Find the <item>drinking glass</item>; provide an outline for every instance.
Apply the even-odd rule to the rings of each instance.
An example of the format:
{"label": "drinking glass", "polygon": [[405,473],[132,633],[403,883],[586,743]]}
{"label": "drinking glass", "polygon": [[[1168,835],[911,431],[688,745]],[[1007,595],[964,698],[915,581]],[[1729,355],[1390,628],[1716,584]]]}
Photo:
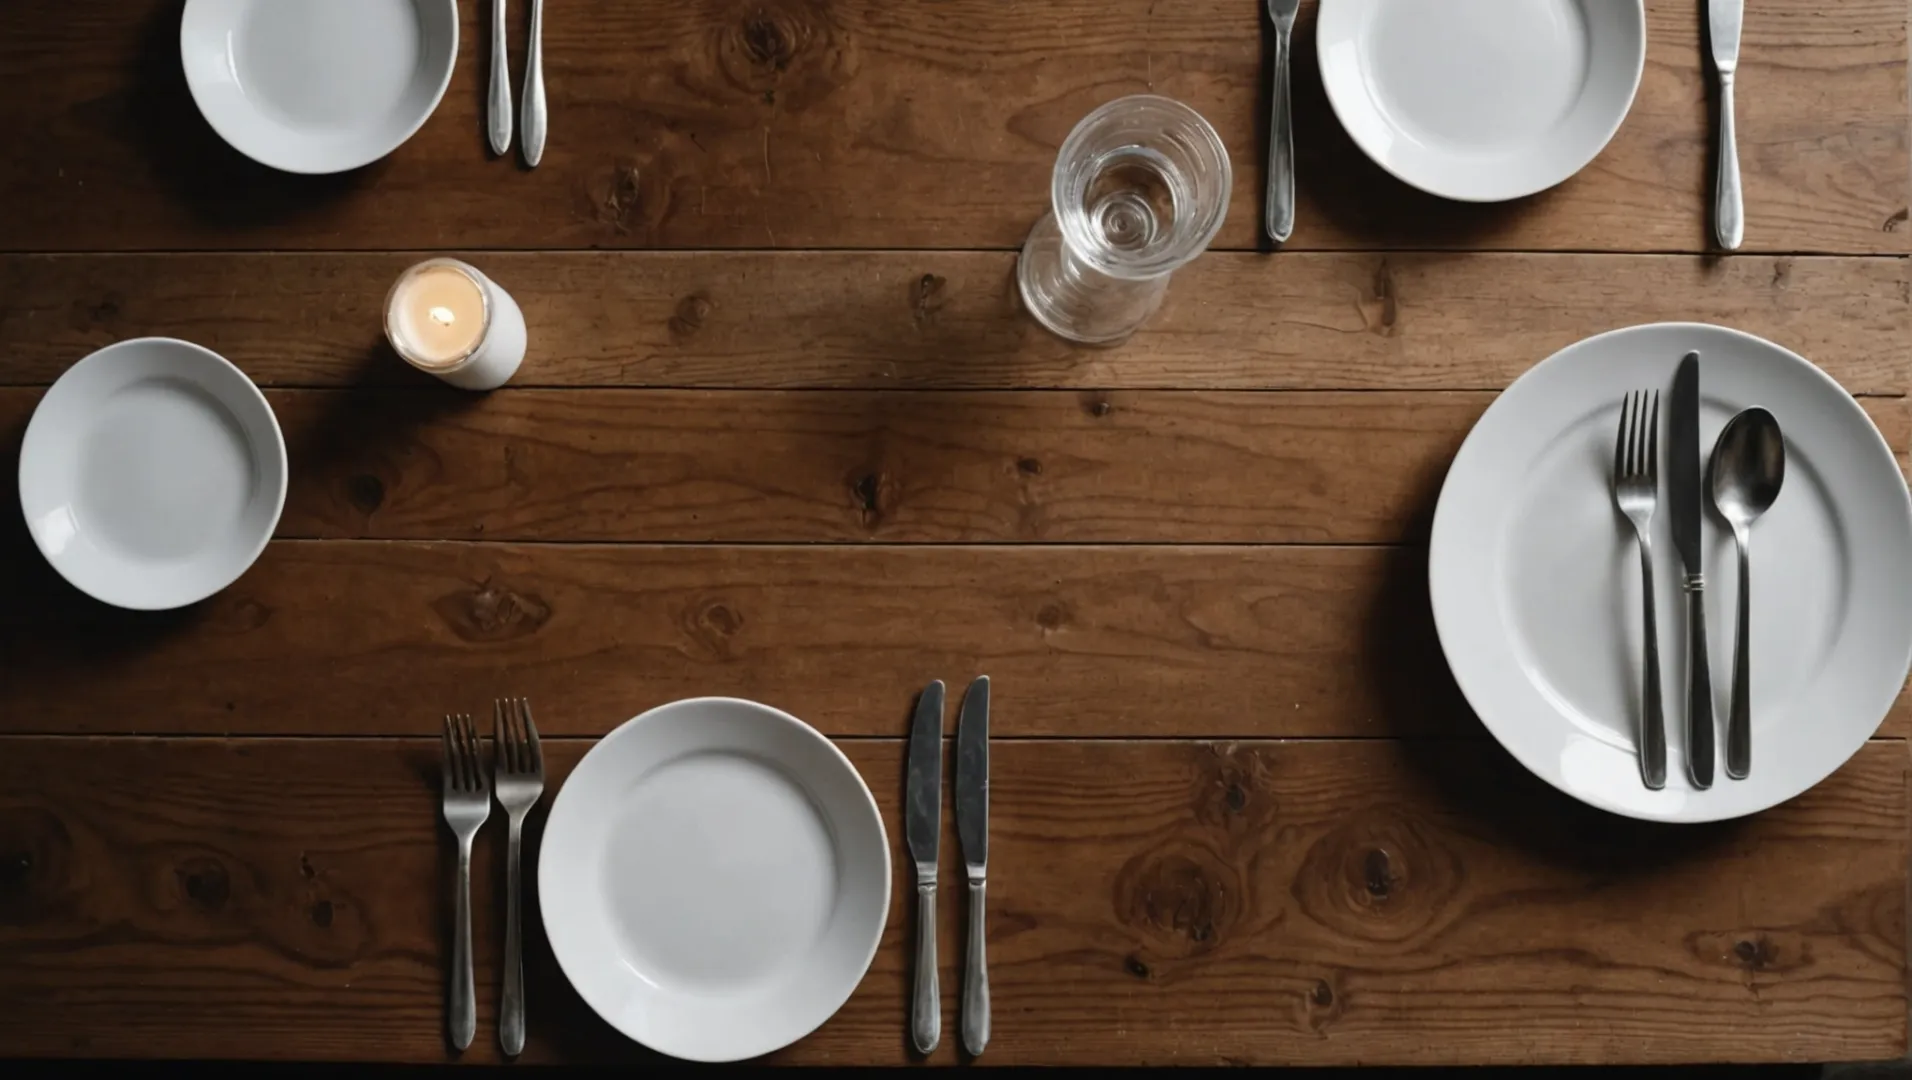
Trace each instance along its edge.
{"label": "drinking glass", "polygon": [[1052,180],[1052,210],[1033,227],[1018,262],[1018,283],[1025,307],[1045,327],[1065,339],[1105,345],[1124,339],[1148,319],[1162,302],[1170,274],[1206,249],[1226,215],[1232,181],[1229,157],[1215,129],[1198,113],[1178,101],[1155,95],[1134,95],[1113,100],[1092,111],[1074,128],[1061,147]]}

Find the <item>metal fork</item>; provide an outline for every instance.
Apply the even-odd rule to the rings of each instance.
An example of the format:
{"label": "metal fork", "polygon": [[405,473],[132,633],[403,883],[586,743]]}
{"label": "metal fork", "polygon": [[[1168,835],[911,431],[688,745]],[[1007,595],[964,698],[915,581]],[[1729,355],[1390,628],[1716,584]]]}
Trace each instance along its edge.
{"label": "metal fork", "polygon": [[1658,465],[1658,391],[1629,393],[1623,400],[1615,449],[1612,485],[1616,504],[1633,525],[1640,553],[1644,626],[1644,702],[1639,755],[1642,780],[1648,789],[1661,790],[1666,783],[1666,744],[1659,662],[1650,522],[1657,505]]}
{"label": "metal fork", "polygon": [[499,804],[507,811],[509,826],[505,975],[500,1026],[501,1047],[508,1056],[521,1054],[525,1036],[523,977],[521,953],[521,838],[523,821],[541,795],[544,784],[541,745],[526,698],[495,700],[494,707],[496,730],[496,791]]}
{"label": "metal fork", "polygon": [[449,1030],[454,1047],[465,1050],[474,1039],[476,1023],[474,978],[471,948],[470,867],[473,838],[490,814],[490,794],[485,775],[480,741],[468,713],[445,718],[444,743],[443,814],[459,844],[453,965],[449,1002]]}

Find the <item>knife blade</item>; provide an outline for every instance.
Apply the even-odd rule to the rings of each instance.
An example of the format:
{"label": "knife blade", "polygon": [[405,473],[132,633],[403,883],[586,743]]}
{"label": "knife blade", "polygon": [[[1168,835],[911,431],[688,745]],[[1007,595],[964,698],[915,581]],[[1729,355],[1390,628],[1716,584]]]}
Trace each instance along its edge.
{"label": "knife blade", "polygon": [[1674,543],[1684,567],[1682,588],[1687,600],[1689,639],[1689,683],[1686,756],[1689,774],[1696,788],[1710,788],[1714,777],[1714,721],[1704,613],[1704,588],[1701,535],[1703,476],[1699,434],[1700,390],[1699,352],[1690,352],[1679,362],[1671,397],[1667,469]]}
{"label": "knife blade", "polygon": [[968,931],[961,1031],[965,1048],[972,1055],[981,1055],[990,1035],[990,1003],[985,954],[985,900],[988,837],[989,739],[990,679],[980,675],[967,689],[961,710],[956,749],[956,817],[969,885]]}
{"label": "knife blade", "polygon": [[1714,212],[1716,240],[1726,250],[1738,249],[1743,239],[1743,199],[1736,145],[1734,86],[1744,10],[1744,0],[1708,0],[1708,37],[1719,84],[1719,140]]}
{"label": "knife blade", "polygon": [[916,867],[918,898],[917,945],[911,1018],[911,1038],[917,1050],[925,1055],[934,1050],[940,1039],[941,1013],[936,942],[936,892],[941,821],[942,747],[945,686],[939,679],[928,684],[919,696],[912,724],[907,758],[905,824],[907,844]]}

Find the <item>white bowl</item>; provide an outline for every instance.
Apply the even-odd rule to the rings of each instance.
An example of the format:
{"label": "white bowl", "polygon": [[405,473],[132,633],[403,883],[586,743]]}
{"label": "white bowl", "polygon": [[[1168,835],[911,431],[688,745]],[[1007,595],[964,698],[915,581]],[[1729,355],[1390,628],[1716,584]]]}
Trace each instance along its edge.
{"label": "white bowl", "polygon": [[357,168],[387,155],[416,132],[435,109],[449,84],[458,51],[458,17],[455,0],[187,0],[181,23],[181,56],[190,92],[211,127],[234,148],[262,164],[293,173],[335,173]]}
{"label": "white bowl", "polygon": [[257,559],[277,524],[287,490],[287,463],[283,438],[272,411],[257,387],[236,366],[201,346],[169,338],[140,338],[116,343],[87,356],[61,376],[38,405],[26,430],[19,467],[20,503],[30,532],[48,562],[73,585],[103,602],[130,609],[169,609],[196,602],[232,583]]}

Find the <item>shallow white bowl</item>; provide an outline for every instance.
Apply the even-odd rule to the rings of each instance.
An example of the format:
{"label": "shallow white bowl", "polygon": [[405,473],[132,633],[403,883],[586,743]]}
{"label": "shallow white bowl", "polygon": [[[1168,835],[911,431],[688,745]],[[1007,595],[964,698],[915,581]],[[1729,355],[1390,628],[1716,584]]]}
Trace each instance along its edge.
{"label": "shallow white bowl", "polygon": [[437,107],[449,83],[458,52],[458,18],[455,0],[187,0],[181,24],[181,56],[191,94],[208,123],[233,147],[262,164],[293,173],[335,173],[357,168],[385,156],[413,135]]}
{"label": "shallow white bowl", "polygon": [[51,565],[76,587],[106,603],[133,609],[168,609],[192,603],[223,589],[242,574],[263,550],[280,516],[288,484],[284,440],[270,407],[256,386],[234,365],[202,346],[167,338],[141,338],[116,343],[87,356],[61,376],[38,405],[25,434],[20,463],[20,501],[31,535]]}
{"label": "shallow white bowl", "polygon": [[1645,59],[1644,0],[1322,0],[1317,26],[1317,48],[1323,85],[1341,123],[1358,146],[1381,167],[1412,186],[1452,200],[1484,202],[1519,198],[1563,182],[1595,158],[1621,124],[1637,91]]}
{"label": "shallow white bowl", "polygon": [[615,1029],[657,1051],[695,1061],[732,1061],[766,1054],[810,1033],[839,1009],[862,979],[880,943],[889,908],[891,868],[886,832],[868,787],[836,745],[802,721],[768,706],[733,698],[697,698],[659,706],[623,724],[596,745],[566,779],[552,807],[539,854],[538,885],[543,922],[557,961],[582,998]]}

